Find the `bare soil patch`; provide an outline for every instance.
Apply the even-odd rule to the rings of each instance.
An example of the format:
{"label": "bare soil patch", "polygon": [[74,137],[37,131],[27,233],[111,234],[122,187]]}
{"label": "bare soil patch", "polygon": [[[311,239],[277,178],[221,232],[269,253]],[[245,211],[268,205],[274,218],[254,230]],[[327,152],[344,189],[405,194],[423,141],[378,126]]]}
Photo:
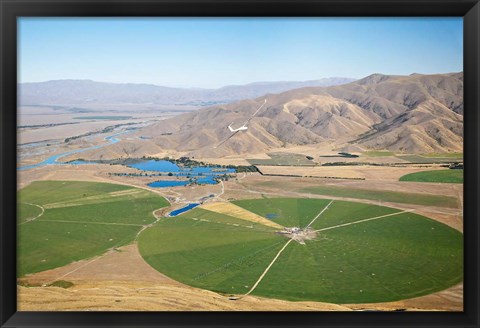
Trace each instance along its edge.
{"label": "bare soil patch", "polygon": [[343,305],[355,310],[366,310],[371,309],[388,311],[392,311],[402,309],[412,311],[464,311],[463,302],[463,283],[443,291],[420,297],[401,301],[383,303],[369,304],[345,304]]}
{"label": "bare soil patch", "polygon": [[97,282],[78,282],[73,287],[66,289],[55,287],[36,287],[32,288],[22,287],[17,288],[19,298],[18,311],[351,311],[348,307],[334,304],[314,302],[292,302],[248,296],[236,301],[229,300],[227,297],[208,291],[189,287],[140,282],[105,281]]}
{"label": "bare soil patch", "polygon": [[100,256],[72,263],[68,265],[58,268],[41,272],[27,276],[21,280],[34,285],[48,284],[57,280],[66,280],[74,283],[80,281],[138,281],[159,282],[177,285],[181,284],[165,276],[148,265],[143,259],[139,253],[136,244],[132,244],[112,250]]}
{"label": "bare soil patch", "polygon": [[301,177],[318,177],[323,178],[356,179],[377,180],[388,181],[397,181],[402,176],[406,174],[437,169],[446,169],[437,165],[429,167],[419,167],[421,166],[409,167],[371,166],[370,165],[354,166],[320,166],[312,167],[290,166],[265,166],[263,165],[258,167],[263,174],[286,175],[297,175]]}
{"label": "bare soil patch", "polygon": [[292,302],[249,296],[233,301],[226,297],[213,292],[184,285],[161,274],[146,264],[141,257],[135,244],[119,248],[120,252],[113,251],[93,259],[76,262],[64,267],[35,274],[22,280],[32,285],[48,284],[60,280],[72,282],[73,286],[67,289],[58,287],[17,287],[18,297],[18,310],[23,311],[210,311],[221,310],[256,311],[343,311],[372,309],[390,311],[405,309],[419,311],[437,310],[442,311],[463,311],[463,285],[461,284],[440,292],[425,296],[401,301],[387,303],[340,305],[318,302]]}
{"label": "bare soil patch", "polygon": [[92,259],[76,262],[63,267],[38,273],[22,279],[23,283],[39,286],[61,280],[72,282],[73,286],[67,289],[56,287],[26,287],[18,286],[18,307],[20,311],[43,311],[47,310],[62,311],[189,311],[220,310],[268,311],[299,310],[344,311],[349,309],[343,306],[333,304],[314,302],[291,302],[268,299],[250,296],[238,301],[233,301],[216,293],[187,286],[169,278],[150,267],[139,254],[136,244],[131,244]]}

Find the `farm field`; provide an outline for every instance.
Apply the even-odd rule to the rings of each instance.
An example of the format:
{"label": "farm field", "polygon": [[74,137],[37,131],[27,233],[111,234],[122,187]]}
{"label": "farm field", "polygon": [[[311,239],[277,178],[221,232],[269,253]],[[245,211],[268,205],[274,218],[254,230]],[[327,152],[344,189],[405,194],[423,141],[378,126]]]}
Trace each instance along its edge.
{"label": "farm field", "polygon": [[235,205],[288,227],[297,226],[303,228],[310,224],[310,228],[316,232],[316,236],[303,244],[278,233],[278,229],[258,225],[252,226],[252,222],[224,214],[198,208],[174,218],[165,218],[141,233],[139,239],[139,250],[146,261],[154,268],[172,278],[189,285],[239,297],[249,292],[253,295],[295,301],[317,301],[341,304],[369,303],[393,301],[424,295],[445,289],[462,281],[463,273],[463,234],[434,220],[406,211],[391,208],[351,202],[316,199],[273,198],[235,201]]}
{"label": "farm field", "polygon": [[[174,218],[165,218],[153,227],[148,229],[141,234],[139,240],[139,250],[146,261],[153,267],[172,278],[192,286],[225,293],[241,293],[247,290],[245,285],[251,286],[271,260],[271,254],[275,254],[283,245],[285,239],[275,234],[273,228],[247,228],[250,222],[223,215],[215,216],[216,213],[194,208],[188,215],[181,215]],[[202,216],[209,217],[208,221],[202,220]]]}
{"label": "farm field", "polygon": [[[301,227],[305,227],[316,217],[319,212],[329,204],[332,200],[318,199],[292,198],[273,198],[271,199],[258,199],[235,201],[234,203],[257,214],[264,216],[273,216],[272,221],[283,224],[288,227],[294,226]],[[322,212],[321,219],[315,220],[310,227],[318,229],[365,219],[382,215],[391,214],[399,210],[386,207],[374,206],[367,204],[344,201],[334,201],[323,214]]]}
{"label": "farm field", "polygon": [[450,158],[463,159],[463,153],[459,152],[454,152],[450,153],[427,153],[420,155],[426,157],[447,158]]}
{"label": "farm field", "polygon": [[395,156],[398,158],[413,163],[450,163],[453,161],[463,161],[463,157],[457,157],[453,154],[454,155],[451,154],[444,157],[433,157],[432,155],[428,156],[416,155],[401,155]]}
{"label": "farm field", "polygon": [[27,203],[19,203],[17,207],[17,221],[19,224],[23,224],[29,220],[33,220],[34,219],[38,216],[42,214],[42,208],[38,206]]}
{"label": "farm field", "polygon": [[168,202],[160,196],[141,189],[134,188],[127,186],[103,183],[68,181],[37,181],[22,189],[18,193],[18,245],[18,277],[62,266],[75,261],[99,255],[108,250],[127,244],[132,241],[143,226],[153,223],[155,219],[152,214],[153,210],[167,206]]}
{"label": "farm field", "polygon": [[391,156],[395,156],[395,153],[390,151],[367,151],[362,153],[363,156],[372,157],[380,157]]}
{"label": "farm field", "polygon": [[301,227],[305,226],[314,219],[317,214],[329,203],[329,200],[308,199],[298,198],[273,198],[271,199],[258,199],[234,201],[233,203],[261,216],[268,218],[270,217],[272,221],[287,227]]}
{"label": "farm field", "polygon": [[292,153],[285,153],[280,152],[276,153],[270,153],[266,154],[272,159],[246,159],[252,165],[269,165],[290,166],[314,166],[317,164],[307,159],[305,155]]}
{"label": "farm field", "polygon": [[355,189],[332,186],[317,186],[315,187],[310,187],[301,189],[300,192],[317,194],[329,196],[376,200],[388,202],[433,206],[437,206],[453,208],[458,206],[457,201],[454,197],[434,195],[429,195],[417,193],[412,193],[389,191],[385,191],[361,189]]}
{"label": "farm field", "polygon": [[438,170],[421,172],[413,173],[402,176],[399,180],[402,181],[427,182],[448,183],[463,183],[463,179],[464,171],[457,169],[448,169],[446,170]]}

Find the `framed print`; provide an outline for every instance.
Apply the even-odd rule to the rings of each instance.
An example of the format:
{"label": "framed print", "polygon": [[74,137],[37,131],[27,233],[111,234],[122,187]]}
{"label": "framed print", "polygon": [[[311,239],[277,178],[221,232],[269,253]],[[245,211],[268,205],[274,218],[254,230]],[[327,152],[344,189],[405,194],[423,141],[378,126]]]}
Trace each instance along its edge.
{"label": "framed print", "polygon": [[202,0],[198,1],[5,1],[1,2],[2,29],[1,194],[1,327],[66,326],[320,326],[413,326],[478,327],[478,248],[479,5],[477,1],[270,1],[246,2]]}

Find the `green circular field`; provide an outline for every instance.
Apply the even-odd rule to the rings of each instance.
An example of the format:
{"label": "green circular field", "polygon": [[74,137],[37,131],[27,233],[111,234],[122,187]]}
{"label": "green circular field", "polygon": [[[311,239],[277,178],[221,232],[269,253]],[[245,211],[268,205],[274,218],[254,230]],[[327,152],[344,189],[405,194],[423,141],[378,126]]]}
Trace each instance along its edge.
{"label": "green circular field", "polygon": [[109,250],[132,242],[143,227],[155,221],[152,211],[170,204],[164,198],[145,190],[123,185],[104,183],[76,181],[35,181],[17,193],[17,273],[18,277],[63,266],[73,262],[99,255]]}
{"label": "green circular field", "polygon": [[[236,201],[232,203],[243,210],[226,215],[226,211],[215,212],[198,208],[176,217],[163,219],[140,235],[139,246],[141,254],[152,267],[174,279],[189,285],[229,295],[241,296],[249,292],[253,295],[296,301],[310,300],[342,304],[353,303],[370,303],[400,300],[428,294],[445,289],[462,281],[463,277],[463,234],[453,229],[426,217],[392,208],[352,202],[309,199],[278,198]],[[316,236],[302,244],[278,233],[279,229],[246,220],[245,209],[282,226],[305,228],[310,224],[310,231],[315,231]]]}

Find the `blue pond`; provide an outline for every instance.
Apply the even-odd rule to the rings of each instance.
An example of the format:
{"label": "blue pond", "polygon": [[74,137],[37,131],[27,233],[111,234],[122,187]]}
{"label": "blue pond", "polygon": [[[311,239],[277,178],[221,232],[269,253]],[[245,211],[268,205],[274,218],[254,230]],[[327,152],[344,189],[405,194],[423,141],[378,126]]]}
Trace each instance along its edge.
{"label": "blue pond", "polygon": [[[218,166],[207,166],[185,167],[181,167],[174,163],[164,160],[150,160],[128,165],[126,166],[134,168],[139,170],[148,171],[153,171],[165,173],[172,173],[173,176],[189,178],[199,184],[217,184],[216,177],[229,173],[234,173],[235,169],[222,168]],[[125,131],[103,138],[107,142],[103,144],[86,148],[74,150],[52,156],[41,162],[33,165],[18,167],[17,170],[26,170],[46,165],[61,164],[91,164],[96,162],[84,161],[80,160],[69,162],[68,163],[59,161],[59,159],[65,156],[90,150],[97,149],[116,143],[120,141],[116,136],[129,132]],[[192,182],[188,180],[177,181],[179,180],[159,180],[147,185],[151,187],[162,188],[180,186],[186,186]]]}
{"label": "blue pond", "polygon": [[[185,186],[191,183],[189,180],[184,180],[180,181],[176,180],[159,180],[148,184],[148,186],[158,188],[172,187],[181,186]],[[196,184],[217,184],[217,181],[212,177],[205,177],[201,178],[195,179]]]}
{"label": "blue pond", "polygon": [[185,186],[189,184],[189,181],[183,181],[165,180],[160,180],[148,184],[148,186],[158,188],[172,187],[179,186]]}
{"label": "blue pond", "polygon": [[[173,176],[184,177],[188,176],[195,179],[195,182],[199,184],[217,184],[215,177],[234,172],[236,171],[233,169],[222,168],[217,166],[211,166],[181,167],[174,163],[164,160],[150,160],[128,165],[127,166],[145,171],[153,171],[167,173],[172,173]],[[147,184],[151,187],[157,187],[162,188],[167,187],[188,185],[190,181],[181,181],[162,180]]]}
{"label": "blue pond", "polygon": [[179,167],[175,164],[169,161],[163,160],[158,161],[154,160],[147,160],[149,161],[138,162],[140,163],[131,164],[127,165],[127,166],[141,170],[146,171],[170,172],[174,173],[176,172],[180,172],[180,167]]}
{"label": "blue pond", "polygon": [[191,203],[184,207],[173,211],[169,213],[169,216],[176,216],[187,211],[200,205],[199,203]]}
{"label": "blue pond", "polygon": [[[107,143],[99,145],[81,149],[79,149],[63,153],[52,156],[41,162],[36,164],[26,166],[18,167],[17,170],[26,170],[46,165],[57,164],[66,164],[63,162],[58,162],[57,160],[65,156],[86,151],[90,150],[97,149],[104,147],[108,145],[114,144],[121,140],[115,137],[126,132],[121,132],[104,138],[104,140],[108,141]],[[86,164],[89,162],[82,162],[76,161],[71,164]]]}
{"label": "blue pond", "polygon": [[278,218],[278,214],[272,213],[268,213],[267,215],[266,213],[266,218],[270,219],[274,219]]}
{"label": "blue pond", "polygon": [[215,184],[218,182],[216,181],[211,177],[202,177],[204,178],[200,178],[195,181],[199,184]]}

